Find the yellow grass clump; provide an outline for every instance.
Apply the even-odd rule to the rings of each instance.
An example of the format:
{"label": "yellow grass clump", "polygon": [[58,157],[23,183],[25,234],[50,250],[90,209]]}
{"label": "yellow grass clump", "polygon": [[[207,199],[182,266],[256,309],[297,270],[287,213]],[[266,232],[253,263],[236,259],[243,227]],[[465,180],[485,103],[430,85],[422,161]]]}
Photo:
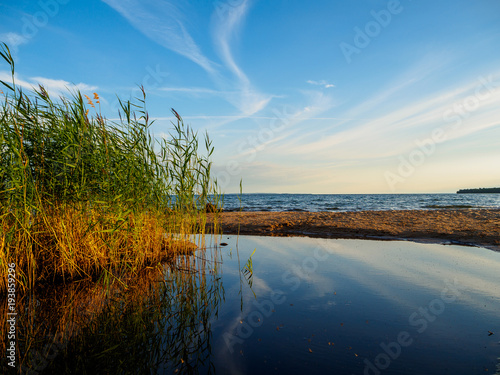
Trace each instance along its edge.
{"label": "yellow grass clump", "polygon": [[[15,264],[18,290],[25,291],[43,284],[87,278],[116,278],[123,282],[146,266],[166,261],[193,248],[188,239],[191,234],[204,233],[207,207],[221,207],[216,181],[211,178],[211,157],[213,150],[210,139],[205,135],[204,151],[200,152],[199,136],[185,125],[178,113],[174,110],[173,130],[168,139],[156,140],[150,130],[152,123],[145,109],[145,94],[135,102],[121,101],[120,123],[109,121],[97,111],[94,102],[100,106],[101,98],[95,92],[92,99],[84,94],[87,104],[78,90],[71,98],[62,97],[54,102],[42,86],[30,93],[15,85],[14,62],[7,47],[4,43],[0,48],[0,57],[8,63],[12,72],[12,82],[0,82],[7,91],[0,103],[0,294],[6,291],[9,264]],[[89,116],[88,104],[96,111],[94,116]]]}

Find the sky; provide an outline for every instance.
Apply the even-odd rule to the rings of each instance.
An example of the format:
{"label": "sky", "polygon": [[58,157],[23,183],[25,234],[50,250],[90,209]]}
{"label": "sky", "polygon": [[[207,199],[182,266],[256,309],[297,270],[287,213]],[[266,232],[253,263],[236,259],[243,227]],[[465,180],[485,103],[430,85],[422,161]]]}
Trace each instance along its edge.
{"label": "sky", "polygon": [[[101,113],[113,122],[118,120],[117,96],[126,100],[139,96],[141,84],[147,93],[147,110],[154,121],[151,130],[157,138],[168,138],[172,129],[173,107],[201,137],[207,131],[214,146],[213,173],[225,193],[238,193],[241,180],[244,193],[452,193],[461,188],[494,187],[500,183],[500,0],[388,0],[219,0],[86,0],[0,1],[0,41],[8,44],[15,59],[17,83],[27,88],[42,84],[54,96],[69,95],[69,90],[77,89],[90,96],[95,92],[101,97]],[[0,80],[8,80],[10,72],[6,64],[0,61]]]}

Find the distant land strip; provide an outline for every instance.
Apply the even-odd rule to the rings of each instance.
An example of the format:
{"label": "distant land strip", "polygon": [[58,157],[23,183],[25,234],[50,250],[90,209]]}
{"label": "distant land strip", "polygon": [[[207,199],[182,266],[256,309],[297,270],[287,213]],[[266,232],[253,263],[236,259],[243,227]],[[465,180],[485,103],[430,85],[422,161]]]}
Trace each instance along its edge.
{"label": "distant land strip", "polygon": [[457,194],[467,194],[471,193],[475,194],[482,193],[500,193],[500,187],[497,187],[493,188],[486,188],[466,189],[462,189],[457,191]]}

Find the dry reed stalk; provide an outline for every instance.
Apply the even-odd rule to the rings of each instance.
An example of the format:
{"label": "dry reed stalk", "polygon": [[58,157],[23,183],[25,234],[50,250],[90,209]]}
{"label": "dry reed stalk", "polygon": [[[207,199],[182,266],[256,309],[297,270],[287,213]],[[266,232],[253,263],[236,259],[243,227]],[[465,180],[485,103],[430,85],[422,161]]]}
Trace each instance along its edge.
{"label": "dry reed stalk", "polygon": [[[12,83],[0,81],[7,91],[0,106],[0,246],[0,293],[5,292],[6,264],[15,263],[17,268],[18,290],[22,292],[35,288],[36,284],[99,277],[125,277],[126,272],[136,273],[143,267],[169,259],[189,246],[176,241],[188,238],[191,233],[204,233],[207,203],[220,208],[221,200],[216,181],[212,180],[210,158],[214,150],[208,136],[204,137],[205,152],[201,153],[198,135],[185,125],[178,113],[172,110],[177,120],[169,139],[157,141],[150,132],[151,122],[145,108],[145,94],[135,102],[121,101],[120,123],[109,122],[100,114],[100,99],[97,93],[85,103],[81,93],[77,91],[70,98],[62,97],[54,101],[43,87],[27,93],[15,85],[14,62],[7,46],[3,43],[0,47],[0,56],[11,66]],[[96,113],[92,116],[88,104]]]}

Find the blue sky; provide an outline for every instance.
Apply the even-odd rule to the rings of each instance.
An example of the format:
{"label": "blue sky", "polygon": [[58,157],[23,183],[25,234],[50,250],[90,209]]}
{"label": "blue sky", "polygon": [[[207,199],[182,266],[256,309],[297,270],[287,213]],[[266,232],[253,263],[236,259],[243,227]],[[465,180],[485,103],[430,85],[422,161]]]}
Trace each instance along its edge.
{"label": "blue sky", "polygon": [[[139,95],[137,85],[145,85],[149,115],[157,120],[152,128],[157,137],[168,137],[173,117],[169,108],[174,108],[195,130],[208,132],[215,145],[214,172],[225,193],[237,192],[242,178],[244,192],[313,193],[384,193],[453,192],[460,188],[500,186],[500,2],[496,0],[420,0],[349,0],[272,0],[186,0],[170,1],[148,0],[54,0],[0,2],[0,40],[9,44],[15,58],[18,83],[27,87],[41,83],[55,96],[67,93],[66,88],[76,87],[89,96],[96,91],[102,99],[102,113],[110,119],[117,119],[116,94],[125,99]],[[8,78],[8,67],[0,64],[0,79]]]}

